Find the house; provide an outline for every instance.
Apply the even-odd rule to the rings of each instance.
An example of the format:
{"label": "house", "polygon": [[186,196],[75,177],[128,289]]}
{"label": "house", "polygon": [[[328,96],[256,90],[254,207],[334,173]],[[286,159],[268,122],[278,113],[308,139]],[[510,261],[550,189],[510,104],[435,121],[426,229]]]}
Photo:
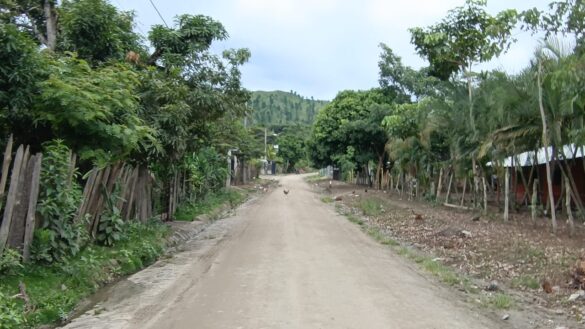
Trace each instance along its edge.
{"label": "house", "polygon": [[[546,175],[546,163],[545,148],[540,148],[537,152],[531,151],[522,153],[506,158],[503,162],[503,167],[508,168],[516,168],[516,170],[511,170],[511,188],[517,204],[530,204],[533,183],[536,178],[539,182],[537,196],[541,203],[545,203],[548,198],[548,187]],[[585,146],[578,146],[572,144],[564,146],[558,153],[556,159],[551,161],[552,185],[552,189],[554,200],[557,205],[560,200],[564,186],[563,183],[561,165],[564,169],[568,167],[573,178],[579,195],[583,203],[585,203],[585,161],[584,152]],[[553,148],[549,146],[548,151],[549,161],[553,156]]]}

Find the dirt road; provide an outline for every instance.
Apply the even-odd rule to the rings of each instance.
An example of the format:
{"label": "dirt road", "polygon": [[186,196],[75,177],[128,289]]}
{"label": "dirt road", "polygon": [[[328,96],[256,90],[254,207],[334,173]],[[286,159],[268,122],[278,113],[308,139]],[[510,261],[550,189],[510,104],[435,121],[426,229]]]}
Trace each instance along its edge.
{"label": "dirt road", "polygon": [[280,177],[281,185],[291,190],[287,197],[280,188],[276,188],[257,201],[237,211],[237,215],[215,223],[205,231],[204,235],[188,244],[184,251],[129,278],[110,290],[108,298],[93,309],[71,323],[66,328],[299,328],[495,328],[502,327],[458,301],[455,295],[425,277],[410,264],[360,231],[358,227],[335,213],[331,206],[323,204],[300,175]]}

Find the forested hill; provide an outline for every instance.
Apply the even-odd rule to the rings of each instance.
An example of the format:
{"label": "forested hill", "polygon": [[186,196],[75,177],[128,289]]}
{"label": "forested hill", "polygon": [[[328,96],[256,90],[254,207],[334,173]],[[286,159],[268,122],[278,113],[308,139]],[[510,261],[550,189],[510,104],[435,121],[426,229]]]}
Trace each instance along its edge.
{"label": "forested hill", "polygon": [[293,91],[289,92],[277,91],[254,91],[248,105],[254,110],[252,116],[251,124],[266,126],[277,125],[288,125],[301,124],[312,125],[319,110],[329,102],[327,101],[315,100],[312,98],[304,98]]}

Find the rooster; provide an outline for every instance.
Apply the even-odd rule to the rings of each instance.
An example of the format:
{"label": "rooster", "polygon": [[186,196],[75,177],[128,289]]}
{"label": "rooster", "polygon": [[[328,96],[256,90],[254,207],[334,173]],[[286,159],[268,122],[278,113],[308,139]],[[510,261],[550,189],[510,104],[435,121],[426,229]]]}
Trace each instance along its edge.
{"label": "rooster", "polygon": [[417,213],[412,209],[410,209],[414,216],[414,219],[417,220],[422,220],[424,219],[422,214]]}

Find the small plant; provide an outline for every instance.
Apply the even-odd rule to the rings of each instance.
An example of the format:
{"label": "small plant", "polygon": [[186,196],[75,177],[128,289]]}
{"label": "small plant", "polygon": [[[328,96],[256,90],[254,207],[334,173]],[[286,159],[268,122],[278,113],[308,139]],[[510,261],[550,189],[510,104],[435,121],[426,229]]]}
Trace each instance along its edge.
{"label": "small plant", "polygon": [[491,301],[492,305],[499,309],[508,309],[512,307],[514,303],[513,299],[508,295],[503,293],[499,293],[495,295]]}
{"label": "small plant", "polygon": [[55,236],[53,231],[46,229],[41,228],[36,230],[35,229],[33,242],[31,246],[31,257],[34,261],[39,262],[46,263],[50,263],[54,261],[53,252],[52,252]]}
{"label": "small plant", "polygon": [[42,218],[42,228],[51,231],[50,235],[46,234],[43,249],[46,254],[41,257],[50,262],[76,254],[81,250],[82,238],[81,227],[74,224],[73,221],[81,199],[81,188],[75,181],[74,177],[76,173],[70,171],[71,152],[60,139],[43,144],[44,154],[40,180],[40,201],[38,210]]}
{"label": "small plant", "polygon": [[12,298],[9,297],[0,292],[0,328],[7,329],[15,329],[22,328],[26,323],[22,310],[17,305]]}
{"label": "small plant", "polygon": [[376,199],[369,198],[365,198],[361,200],[360,201],[359,206],[365,216],[377,216],[381,214],[382,212],[382,207],[380,201]]}
{"label": "small plant", "polygon": [[10,248],[6,248],[1,256],[0,254],[0,274],[13,274],[17,272],[17,270],[24,268],[21,263],[21,257],[20,253],[16,250]]}
{"label": "small plant", "polygon": [[107,207],[100,217],[96,238],[97,242],[103,245],[112,246],[122,238],[122,233],[124,229],[124,222],[122,218],[121,211],[116,207],[115,202],[118,198],[117,193],[120,189],[116,186],[113,193],[109,194],[104,189],[103,191]]}
{"label": "small plant", "polygon": [[329,196],[325,196],[321,198],[321,201],[325,203],[332,203],[334,200]]}
{"label": "small plant", "polygon": [[513,278],[511,282],[512,287],[517,288],[521,287],[519,288],[535,289],[539,289],[540,285],[539,281],[535,278],[530,276],[524,276],[526,275],[522,276],[521,276]]}

